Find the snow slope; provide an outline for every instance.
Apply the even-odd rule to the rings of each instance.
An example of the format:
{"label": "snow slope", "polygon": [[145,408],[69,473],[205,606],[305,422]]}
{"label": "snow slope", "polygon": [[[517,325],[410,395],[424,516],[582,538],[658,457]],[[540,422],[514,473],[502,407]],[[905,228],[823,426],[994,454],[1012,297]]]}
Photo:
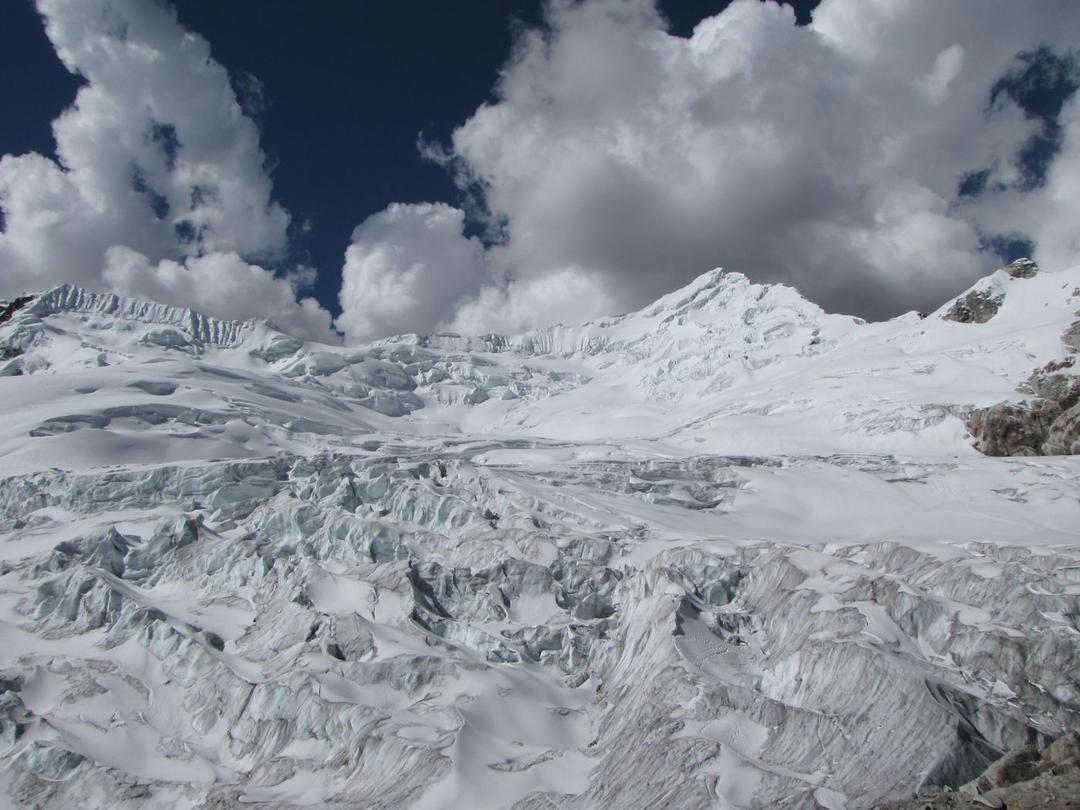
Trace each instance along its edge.
{"label": "snow slope", "polygon": [[1077,456],[987,458],[976,451],[964,423],[972,409],[1029,398],[1024,382],[1047,363],[1069,378],[1074,350],[1064,339],[1080,310],[1080,268],[1023,278],[1002,269],[975,286],[997,309],[986,323],[950,321],[951,301],[934,313],[872,324],[822,311],[793,290],[715,271],[640,311],[576,327],[557,326],[517,336],[406,335],[351,349],[301,342],[260,321],[226,322],[159,305],[62,286],[0,311],[0,730],[0,786],[11,805],[53,807],[856,807],[970,779],[1002,751],[1080,726],[1080,463]]}

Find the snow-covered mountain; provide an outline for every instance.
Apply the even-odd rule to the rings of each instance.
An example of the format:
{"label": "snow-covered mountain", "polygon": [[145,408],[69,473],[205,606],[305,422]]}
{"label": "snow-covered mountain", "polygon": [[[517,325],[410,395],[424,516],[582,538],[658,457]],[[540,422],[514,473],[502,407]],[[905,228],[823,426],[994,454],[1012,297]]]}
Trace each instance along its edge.
{"label": "snow-covered mountain", "polygon": [[10,804],[51,807],[735,807],[859,807],[970,779],[1000,752],[1080,725],[1080,459],[1080,390],[1074,364],[1080,345],[1080,268],[1052,273],[1018,261],[925,317],[912,313],[882,324],[826,313],[792,289],[715,271],[637,313],[512,336],[405,335],[350,349],[302,342],[261,321],[235,322],[67,286],[0,305],[0,677],[1,785]]}

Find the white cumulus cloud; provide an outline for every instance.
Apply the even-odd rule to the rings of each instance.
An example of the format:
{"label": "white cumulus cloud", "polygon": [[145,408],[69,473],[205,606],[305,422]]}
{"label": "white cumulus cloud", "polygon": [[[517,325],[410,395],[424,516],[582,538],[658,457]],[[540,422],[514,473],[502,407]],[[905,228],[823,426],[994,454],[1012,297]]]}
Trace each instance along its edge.
{"label": "white cumulus cloud", "polygon": [[[212,265],[227,276],[215,285],[214,307],[218,313],[250,311],[251,278],[259,278],[260,302],[275,308],[258,314],[285,322],[310,322],[312,302],[296,303],[293,283],[238,259],[241,255],[256,261],[281,259],[287,249],[288,212],[274,200],[256,125],[242,111],[224,68],[212,59],[207,41],[181,27],[171,6],[156,0],[37,0],[48,35],[65,67],[85,80],[72,106],[53,122],[57,161],[35,154],[0,158],[0,204],[4,225],[0,237],[0,295],[30,290],[65,281],[100,287],[121,276],[105,273],[107,251],[118,245],[140,253],[157,271],[138,284],[130,266],[122,276],[128,289],[155,289],[166,303],[190,304],[194,280],[209,281],[209,274],[194,269]],[[169,267],[170,283],[163,283],[161,267]],[[191,272],[191,278],[173,277],[176,272]]]}
{"label": "white cumulus cloud", "polygon": [[485,285],[475,297],[467,300],[458,308],[448,328],[460,334],[473,335],[491,332],[506,334],[525,329],[555,324],[574,325],[584,322],[597,313],[615,313],[617,304],[597,278],[572,268],[532,278],[512,279],[501,285]]}
{"label": "white cumulus cloud", "polygon": [[335,324],[353,342],[393,333],[433,331],[464,299],[484,282],[484,250],[479,240],[464,236],[465,214],[449,204],[420,204],[394,204],[370,217],[355,229],[345,257],[342,286],[339,297],[343,312]]}
{"label": "white cumulus cloud", "polygon": [[[931,308],[1001,262],[986,246],[990,237],[1027,227],[1042,260],[1058,262],[1078,211],[1066,190],[1079,180],[1063,152],[1047,179],[1064,209],[1039,208],[1057,224],[1035,227],[1020,214],[1012,225],[994,214],[1009,194],[1013,211],[1031,197],[1010,188],[1022,173],[1016,155],[1042,124],[1007,99],[991,105],[991,91],[1022,55],[1043,48],[1065,55],[1080,41],[1080,16],[1068,0],[1023,5],[1006,0],[824,0],[809,27],[797,29],[790,9],[756,0],[738,0],[717,16],[702,21],[688,40],[668,34],[653,0],[550,0],[544,28],[523,33],[497,84],[494,101],[477,109],[443,148],[426,148],[455,171],[469,199],[479,199],[491,246],[482,264],[488,276],[478,283],[477,264],[457,261],[432,270],[453,295],[420,284],[403,291],[431,323],[439,307],[453,307],[467,285],[474,291],[442,319],[473,330],[522,328],[546,319],[564,320],[637,307],[716,266],[745,272],[756,280],[789,282],[828,308],[882,318],[910,308]],[[957,187],[966,174],[986,170],[993,193],[961,199]],[[383,236],[382,251],[408,253],[407,234]],[[374,329],[393,330],[398,322],[391,312]],[[460,284],[446,277],[461,271]]]}

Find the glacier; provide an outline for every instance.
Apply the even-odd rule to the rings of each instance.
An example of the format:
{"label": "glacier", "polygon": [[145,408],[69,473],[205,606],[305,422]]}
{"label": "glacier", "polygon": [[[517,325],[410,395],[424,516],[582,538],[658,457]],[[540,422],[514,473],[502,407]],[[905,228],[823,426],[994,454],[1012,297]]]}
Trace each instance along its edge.
{"label": "glacier", "polygon": [[1014,262],[935,311],[876,323],[824,312],[793,289],[715,270],[638,312],[517,335],[402,335],[351,348],[304,342],[261,320],[221,321],[187,310],[66,286],[0,303],[0,792],[8,805],[53,808],[397,807],[862,808],[968,782],[1005,751],[1080,729],[1080,389],[1075,366],[1080,319],[1080,269],[1048,270]]}

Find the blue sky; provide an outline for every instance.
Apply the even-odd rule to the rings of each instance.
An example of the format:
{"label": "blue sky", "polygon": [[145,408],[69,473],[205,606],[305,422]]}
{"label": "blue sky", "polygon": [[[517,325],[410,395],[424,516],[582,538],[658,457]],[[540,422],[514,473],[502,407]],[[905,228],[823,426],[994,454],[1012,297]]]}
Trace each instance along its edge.
{"label": "blue sky", "polygon": [[[450,172],[421,156],[416,147],[418,133],[442,141],[491,95],[500,67],[507,61],[516,36],[523,27],[538,24],[542,16],[540,0],[486,0],[470,4],[423,1],[307,4],[284,0],[180,0],[174,3],[181,24],[209,40],[214,58],[226,67],[259,126],[262,145],[272,167],[275,195],[294,216],[288,260],[309,263],[320,270],[315,297],[337,315],[341,260],[354,226],[390,202],[454,201],[459,196]],[[0,34],[0,71],[10,79],[0,84],[0,154],[34,151],[52,155],[55,149],[49,123],[72,101],[80,83],[58,60],[31,0],[13,0]],[[731,0],[671,0],[663,5],[673,31],[687,36],[698,21],[724,9]],[[800,0],[797,11],[805,17],[816,0]]]}
{"label": "blue sky", "polygon": [[[792,10],[773,3],[604,0],[539,2],[306,4],[270,1],[45,0],[13,3],[0,36],[0,155],[0,203],[7,229],[0,236],[0,291],[67,280],[245,315],[262,313],[328,339],[331,315],[349,340],[399,331],[515,329],[635,307],[717,265],[797,286],[817,302],[873,317],[930,305],[1017,252],[1038,251],[1044,260],[1067,261],[1075,245],[1068,234],[1074,103],[1080,12],[1069,2],[914,4],[825,0],[809,26],[811,2]],[[161,72],[139,77],[140,37],[150,38]],[[224,92],[239,109],[221,124],[205,100]],[[87,92],[61,119],[62,155],[49,126],[82,88]],[[185,35],[208,50],[213,70],[198,66]],[[316,299],[297,310],[296,295]]]}

